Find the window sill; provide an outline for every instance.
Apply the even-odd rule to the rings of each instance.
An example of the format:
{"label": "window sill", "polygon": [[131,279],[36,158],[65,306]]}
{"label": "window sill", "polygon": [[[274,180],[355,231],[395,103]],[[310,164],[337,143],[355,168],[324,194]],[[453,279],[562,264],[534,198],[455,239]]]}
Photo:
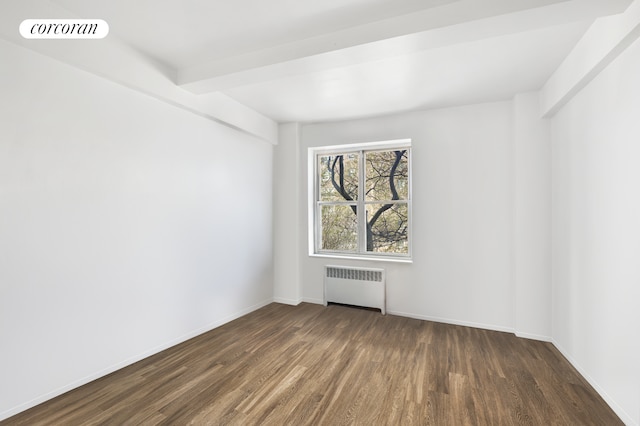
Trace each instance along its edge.
{"label": "window sill", "polygon": [[324,253],[310,253],[309,256],[311,257],[324,258],[337,259],[350,260],[371,261],[380,262],[395,263],[399,263],[412,264],[413,262],[412,258],[389,257],[371,256],[349,255],[343,255]]}

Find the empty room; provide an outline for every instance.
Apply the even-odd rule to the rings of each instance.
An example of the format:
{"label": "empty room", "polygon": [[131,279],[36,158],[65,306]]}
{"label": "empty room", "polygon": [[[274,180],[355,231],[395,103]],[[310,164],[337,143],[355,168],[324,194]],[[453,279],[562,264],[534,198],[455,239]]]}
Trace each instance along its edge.
{"label": "empty room", "polygon": [[232,425],[640,425],[640,0],[162,0],[3,0],[0,4],[0,425],[164,424]]}

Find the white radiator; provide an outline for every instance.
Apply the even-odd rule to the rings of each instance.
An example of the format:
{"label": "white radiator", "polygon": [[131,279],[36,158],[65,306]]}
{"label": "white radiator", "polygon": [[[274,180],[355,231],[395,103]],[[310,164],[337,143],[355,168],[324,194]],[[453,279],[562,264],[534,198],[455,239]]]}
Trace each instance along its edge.
{"label": "white radiator", "polygon": [[325,306],[330,302],[375,308],[380,308],[382,315],[386,314],[385,270],[379,269],[348,267],[329,265],[325,266],[324,283],[324,302]]}

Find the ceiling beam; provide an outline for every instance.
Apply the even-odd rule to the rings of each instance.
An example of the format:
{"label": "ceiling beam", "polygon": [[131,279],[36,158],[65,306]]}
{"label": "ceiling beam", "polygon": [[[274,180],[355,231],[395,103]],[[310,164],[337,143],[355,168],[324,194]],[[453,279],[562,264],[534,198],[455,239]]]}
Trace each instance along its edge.
{"label": "ceiling beam", "polygon": [[546,117],[552,117],[629,46],[640,37],[640,1],[636,1],[622,14],[598,19],[589,29],[560,66],[549,79],[541,90],[541,116]]}
{"label": "ceiling beam", "polygon": [[196,94],[201,94],[278,79],[289,76],[348,66],[441,47],[577,21],[592,20],[598,17],[622,12],[632,0],[498,0],[459,0],[454,2],[413,13],[383,20],[238,56],[214,60],[200,65],[182,69],[177,71],[177,82],[179,86]]}
{"label": "ceiling beam", "polygon": [[25,39],[21,37],[18,30],[20,24],[24,19],[39,18],[73,19],[78,18],[65,9],[47,0],[27,0],[13,3],[0,14],[0,37],[8,41],[78,68],[197,115],[244,132],[274,144],[278,142],[278,126],[276,122],[255,111],[222,93],[210,93],[198,96],[175,85],[175,72],[153,61],[117,38],[116,34],[109,34],[105,39],[91,40],[49,40]]}

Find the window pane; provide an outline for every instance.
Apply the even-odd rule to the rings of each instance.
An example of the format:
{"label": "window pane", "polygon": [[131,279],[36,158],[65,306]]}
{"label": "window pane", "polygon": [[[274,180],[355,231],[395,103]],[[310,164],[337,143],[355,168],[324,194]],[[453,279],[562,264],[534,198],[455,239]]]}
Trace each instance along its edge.
{"label": "window pane", "polygon": [[366,178],[365,187],[366,195],[365,200],[370,201],[393,200],[404,200],[408,199],[408,150],[398,150],[393,151],[367,152],[365,162]]}
{"label": "window pane", "polygon": [[357,223],[356,206],[342,205],[323,205],[321,209],[322,231],[322,250],[341,251],[357,251],[358,240],[357,233]]}
{"label": "window pane", "polygon": [[369,204],[366,206],[367,216],[367,251],[372,252],[408,254],[408,206],[405,202],[398,204]]}
{"label": "window pane", "polygon": [[323,156],[318,156],[319,184],[319,201],[348,201],[357,199],[359,170],[357,153],[347,153],[347,154]]}

